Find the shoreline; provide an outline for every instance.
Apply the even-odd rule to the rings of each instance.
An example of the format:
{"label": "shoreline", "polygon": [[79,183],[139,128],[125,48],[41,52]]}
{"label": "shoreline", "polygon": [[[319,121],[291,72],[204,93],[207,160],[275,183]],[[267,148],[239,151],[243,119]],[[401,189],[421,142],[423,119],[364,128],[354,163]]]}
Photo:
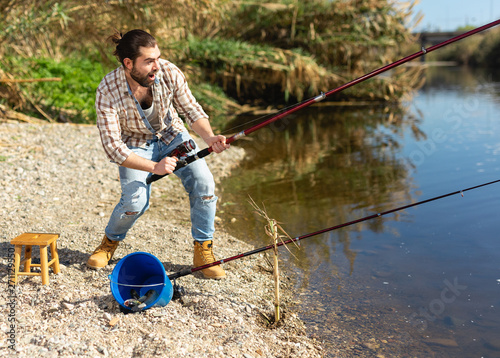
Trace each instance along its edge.
{"label": "shoreline", "polygon": [[[61,356],[112,357],[154,356],[205,357],[270,357],[283,356],[322,357],[324,353],[319,342],[306,336],[304,323],[288,307],[292,297],[282,297],[283,322],[276,327],[268,328],[262,315],[272,315],[274,289],[273,276],[261,267],[267,265],[261,254],[223,264],[228,277],[222,281],[205,280],[195,273],[177,280],[188,292],[181,300],[172,301],[161,307],[155,306],[139,314],[123,314],[111,293],[108,278],[117,262],[129,253],[140,251],[151,253],[159,259],[169,274],[192,264],[192,240],[190,236],[189,205],[180,181],[173,175],[154,183],[150,209],[139,220],[116,251],[110,265],[99,271],[88,269],[85,264],[88,257],[100,241],[110,213],[119,197],[119,184],[116,167],[107,160],[101,146],[97,129],[94,125],[4,122],[0,121],[0,166],[3,204],[0,210],[4,219],[0,224],[1,232],[2,263],[0,267],[4,289],[0,290],[0,306],[6,310],[14,304],[15,351],[20,356],[56,357]],[[49,285],[43,287],[40,277],[20,277],[14,292],[8,289],[10,240],[25,232],[59,232],[58,246],[61,268],[60,275],[49,274]],[[219,259],[251,250],[251,246],[228,234],[216,222],[215,256]],[[233,147],[221,154],[212,156],[207,162],[216,179],[229,174],[232,167],[244,157],[243,149]],[[12,323],[3,318],[0,326],[6,334],[0,341],[0,356],[10,356],[13,351],[7,339]],[[286,283],[282,281],[282,294],[287,292]],[[33,258],[39,255],[35,248]]]}

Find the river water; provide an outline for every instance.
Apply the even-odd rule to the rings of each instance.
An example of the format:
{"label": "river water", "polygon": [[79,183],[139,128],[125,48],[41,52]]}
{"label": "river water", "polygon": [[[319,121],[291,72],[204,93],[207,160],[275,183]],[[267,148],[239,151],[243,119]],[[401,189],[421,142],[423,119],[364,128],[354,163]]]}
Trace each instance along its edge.
{"label": "river water", "polygon": [[[266,223],[255,211],[250,202],[250,198],[272,218],[276,219],[292,238],[418,202],[500,179],[500,76],[494,72],[451,67],[430,67],[425,72],[426,84],[406,101],[403,108],[369,107],[342,107],[324,104],[301,110],[234,143],[247,149],[247,159],[219,187],[221,202],[220,212],[228,232],[259,247],[270,243],[264,229]],[[295,308],[306,323],[308,334],[324,343],[327,356],[444,357],[500,357],[500,182],[452,195],[302,240],[299,247],[280,248],[280,268],[297,302]],[[241,117],[232,127],[252,119]]]}

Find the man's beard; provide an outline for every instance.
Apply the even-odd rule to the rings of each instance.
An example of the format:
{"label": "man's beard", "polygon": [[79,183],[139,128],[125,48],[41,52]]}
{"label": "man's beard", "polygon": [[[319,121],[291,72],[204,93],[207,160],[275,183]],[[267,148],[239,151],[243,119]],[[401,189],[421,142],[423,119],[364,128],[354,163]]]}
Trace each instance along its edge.
{"label": "man's beard", "polygon": [[130,75],[140,86],[145,87],[147,88],[152,86],[154,84],[154,80],[150,80],[149,77],[149,73],[143,76],[141,76],[135,68],[136,67],[133,67],[130,73]]}

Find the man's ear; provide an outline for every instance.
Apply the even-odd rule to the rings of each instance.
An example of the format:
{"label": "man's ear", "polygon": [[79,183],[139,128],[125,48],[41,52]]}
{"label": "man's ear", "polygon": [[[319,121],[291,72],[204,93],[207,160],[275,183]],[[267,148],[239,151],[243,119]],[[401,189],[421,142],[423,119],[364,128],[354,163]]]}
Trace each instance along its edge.
{"label": "man's ear", "polygon": [[129,58],[125,58],[123,61],[124,66],[128,69],[131,70],[132,70],[133,66],[133,61]]}

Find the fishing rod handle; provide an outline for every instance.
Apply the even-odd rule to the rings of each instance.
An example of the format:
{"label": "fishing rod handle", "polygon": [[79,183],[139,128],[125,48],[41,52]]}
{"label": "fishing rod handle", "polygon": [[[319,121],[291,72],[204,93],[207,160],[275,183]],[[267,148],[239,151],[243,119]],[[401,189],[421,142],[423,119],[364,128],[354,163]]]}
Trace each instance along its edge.
{"label": "fishing rod handle", "polygon": [[191,268],[186,268],[179,271],[166,276],[171,280],[174,280],[178,278],[192,274],[193,272]]}
{"label": "fishing rod handle", "polygon": [[[174,170],[174,172],[184,167],[198,159],[200,159],[204,157],[209,155],[211,152],[211,148],[206,148],[202,150],[193,155],[187,157],[187,158],[179,160]],[[146,179],[146,184],[150,184],[170,174],[159,175],[157,174],[153,174]]]}

